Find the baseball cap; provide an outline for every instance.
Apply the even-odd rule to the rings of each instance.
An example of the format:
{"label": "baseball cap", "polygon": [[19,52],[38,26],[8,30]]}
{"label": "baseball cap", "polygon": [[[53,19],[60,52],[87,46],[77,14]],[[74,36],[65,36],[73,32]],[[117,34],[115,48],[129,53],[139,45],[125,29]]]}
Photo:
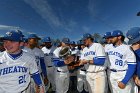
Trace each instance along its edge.
{"label": "baseball cap", "polygon": [[94,37],[90,34],[88,33],[84,33],[86,34],[83,34],[83,36],[82,40],[89,39],[87,38],[92,38]]}
{"label": "baseball cap", "polygon": [[51,42],[51,41],[50,37],[44,37],[42,40],[42,42]]}
{"label": "baseball cap", "polygon": [[79,39],[77,42],[77,45],[81,45],[81,41]]}
{"label": "baseball cap", "polygon": [[66,44],[70,44],[70,39],[68,38],[64,38],[63,37],[62,42]]}
{"label": "baseball cap", "polygon": [[111,32],[106,32],[103,37],[104,38],[106,39],[107,38],[111,37]]}
{"label": "baseball cap", "polygon": [[23,37],[23,42],[28,42],[28,41],[27,37]]}
{"label": "baseball cap", "polygon": [[84,45],[84,44],[83,40],[79,40],[78,42],[77,40],[77,45]]}
{"label": "baseball cap", "polygon": [[134,27],[129,30],[128,31],[126,34],[126,37],[129,39],[128,44],[138,43],[136,42],[140,41],[140,27]]}
{"label": "baseball cap", "polygon": [[75,41],[72,41],[69,43],[75,45],[76,44]]}
{"label": "baseball cap", "polygon": [[114,37],[120,36],[124,36],[121,30],[116,30],[112,32],[111,36]]}
{"label": "baseball cap", "polygon": [[2,38],[1,36],[1,40],[9,40],[18,42],[23,40],[23,36],[17,32],[15,31],[8,31]]}
{"label": "baseball cap", "polygon": [[23,31],[17,30],[15,31],[17,32],[23,36],[24,37],[23,33],[21,32]]}
{"label": "baseball cap", "polygon": [[107,43],[105,39],[101,39],[100,42],[102,44],[106,44]]}
{"label": "baseball cap", "polygon": [[40,38],[35,34],[29,34],[28,37],[28,39],[34,38],[38,38],[36,39],[41,40],[41,38]]}

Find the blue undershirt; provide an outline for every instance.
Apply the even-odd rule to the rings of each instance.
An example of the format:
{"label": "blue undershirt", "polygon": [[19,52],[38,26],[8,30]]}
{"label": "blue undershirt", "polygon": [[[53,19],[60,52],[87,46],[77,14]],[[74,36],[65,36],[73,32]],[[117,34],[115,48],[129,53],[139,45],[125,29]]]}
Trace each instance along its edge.
{"label": "blue undershirt", "polygon": [[133,76],[135,72],[136,66],[136,64],[128,64],[128,68],[126,74],[124,78],[121,82],[123,82],[124,84],[128,84],[127,83]]}
{"label": "blue undershirt", "polygon": [[62,61],[58,58],[53,58],[53,60],[54,66],[59,67],[65,66],[65,65],[64,61]]}
{"label": "blue undershirt", "polygon": [[93,59],[93,64],[96,65],[100,66],[104,65],[105,61],[106,58],[100,58],[96,57],[94,58]]}
{"label": "blue undershirt", "polygon": [[134,52],[136,56],[136,60],[137,64],[136,75],[137,73],[139,80],[140,78],[140,49],[138,49],[134,51]]}
{"label": "blue undershirt", "polygon": [[31,76],[35,82],[38,86],[41,86],[42,84],[41,78],[39,72],[37,73],[32,74],[32,76]]}
{"label": "blue undershirt", "polygon": [[40,63],[43,75],[45,76],[43,77],[47,77],[47,73],[46,66],[44,61],[44,57],[41,57],[40,59]]}

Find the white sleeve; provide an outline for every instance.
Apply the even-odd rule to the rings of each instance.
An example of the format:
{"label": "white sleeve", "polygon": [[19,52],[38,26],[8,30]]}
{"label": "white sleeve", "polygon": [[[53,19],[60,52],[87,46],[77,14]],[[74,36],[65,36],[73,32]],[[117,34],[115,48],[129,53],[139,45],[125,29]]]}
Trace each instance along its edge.
{"label": "white sleeve", "polygon": [[53,53],[53,58],[59,58],[59,48],[56,48]]}
{"label": "white sleeve", "polygon": [[40,53],[40,57],[43,57],[44,59],[44,53],[41,49]]}
{"label": "white sleeve", "polygon": [[33,74],[38,72],[39,73],[38,67],[37,66],[37,62],[35,61],[37,61],[35,57],[31,56],[30,61],[29,68],[30,68],[29,72],[30,70],[30,74]]}
{"label": "white sleeve", "polygon": [[84,56],[84,54],[86,50],[86,49],[85,47],[82,51],[80,58],[80,60],[86,59]]}
{"label": "white sleeve", "polygon": [[105,51],[102,45],[100,44],[99,43],[96,47],[95,54],[96,52],[96,57],[105,57],[106,55],[105,56]]}
{"label": "white sleeve", "polygon": [[129,64],[136,64],[136,58],[134,53],[130,47],[128,47],[126,53],[126,60],[128,63]]}

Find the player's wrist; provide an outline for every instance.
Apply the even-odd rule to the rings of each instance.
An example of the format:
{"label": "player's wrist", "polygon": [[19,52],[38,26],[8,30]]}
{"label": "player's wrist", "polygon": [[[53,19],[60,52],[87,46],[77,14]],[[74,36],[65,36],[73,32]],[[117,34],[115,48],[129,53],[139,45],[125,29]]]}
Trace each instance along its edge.
{"label": "player's wrist", "polygon": [[88,60],[88,63],[91,64],[93,63],[92,60]]}
{"label": "player's wrist", "polygon": [[64,64],[68,65],[69,64],[68,60],[64,60]]}

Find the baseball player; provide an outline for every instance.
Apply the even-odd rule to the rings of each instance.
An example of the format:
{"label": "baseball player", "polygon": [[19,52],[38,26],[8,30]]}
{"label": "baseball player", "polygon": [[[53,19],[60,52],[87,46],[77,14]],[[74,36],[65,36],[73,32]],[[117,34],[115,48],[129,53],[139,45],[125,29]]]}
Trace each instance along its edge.
{"label": "baseball player", "polygon": [[[136,56],[136,60],[137,64],[136,72],[134,78],[136,85],[138,85],[138,88],[139,93],[140,93],[140,69],[139,71],[140,67],[140,27],[134,27],[129,30],[128,31],[126,35],[129,40],[128,44],[130,45],[131,43],[131,46]],[[137,93],[138,93],[138,92],[134,92]],[[136,89],[134,90],[136,91]]]}
{"label": "baseball player", "polygon": [[[77,75],[77,89],[79,93],[88,93],[88,87],[86,77],[86,70],[84,66],[84,65],[78,70]],[[78,53],[79,59],[80,59],[82,52],[85,47],[84,42],[81,40],[80,39],[77,43],[77,44],[79,48],[78,47],[79,51],[79,55]]]}
{"label": "baseball player", "polygon": [[5,49],[3,45],[3,42],[0,42],[0,52],[6,51],[5,50]]}
{"label": "baseball player", "polygon": [[[77,72],[76,68],[71,68],[71,70],[69,70],[70,74],[70,80],[69,89],[70,91],[74,91],[78,88],[76,88],[77,84]],[[75,56],[75,64],[78,59],[78,54],[79,50],[76,48],[76,44],[75,41],[71,41],[70,44],[70,50],[72,55]]]}
{"label": "baseball player", "polygon": [[72,56],[66,59],[60,57],[59,54],[60,50],[65,47],[68,46],[69,46],[70,41],[69,38],[63,38],[62,40],[61,47],[56,48],[54,52],[53,59],[54,66],[56,67],[55,84],[56,82],[56,93],[67,93],[67,92],[69,88],[69,71],[67,65],[75,60],[74,59]]}
{"label": "baseball player", "polygon": [[105,60],[106,56],[105,58],[105,53],[104,49],[102,45],[98,43],[94,43],[93,40],[93,38],[91,34],[87,33],[83,35],[84,44],[87,46],[83,49],[83,52],[81,56],[81,62],[80,62],[82,66],[84,63],[87,72],[86,75],[86,79],[88,83],[88,85],[89,93],[103,93],[105,92],[106,84],[106,76],[105,69],[106,67],[104,66]]}
{"label": "baseball player", "polygon": [[45,92],[43,87],[42,84],[40,76],[36,63],[35,57],[25,52],[20,49],[20,45],[23,37],[22,36],[22,35],[15,31],[8,31],[1,39],[4,43],[4,49],[5,47],[6,51],[4,51],[0,58],[0,89],[0,93],[31,93],[25,91],[28,86],[30,82],[30,77],[32,77],[37,85],[40,86],[40,93],[44,93]]}
{"label": "baseball player", "polygon": [[133,82],[132,77],[135,71],[136,65],[136,60],[135,56],[133,52],[128,45],[123,44],[124,38],[125,38],[123,34],[120,30],[115,30],[114,32],[113,30],[111,37],[112,35],[111,42],[113,44],[110,44],[108,49],[107,51],[110,63],[109,70],[108,72],[110,85],[111,93],[134,93],[133,84]]}
{"label": "baseball player", "polygon": [[[104,65],[109,66],[110,64],[109,63],[109,59],[107,55],[107,52],[109,48],[109,46],[111,43],[111,39],[112,35],[111,37],[111,32],[106,32],[103,37],[103,40],[104,38],[106,43],[104,47],[106,55],[106,64]],[[109,83],[107,87],[106,85],[107,89],[106,87],[106,93],[110,93],[109,85]],[[108,79],[107,77],[107,82],[105,83],[108,83]],[[107,67],[106,71],[107,73],[107,69],[108,69]]]}
{"label": "baseball player", "polygon": [[106,44],[111,44],[111,39],[112,35],[111,37],[111,32],[106,32],[103,37],[106,41],[108,43]]}
{"label": "baseball player", "polygon": [[[35,34],[29,34],[28,39],[28,43],[27,47],[31,49],[28,51],[28,50],[26,51],[30,52],[30,50],[31,50],[31,54],[32,52],[35,57],[37,61],[37,65],[39,70],[39,72],[41,75],[45,85],[47,85],[47,77],[46,66],[44,60],[44,54],[42,50],[37,47],[38,43],[38,39],[39,40],[41,39]],[[35,86],[34,84],[35,83],[31,81],[31,85],[32,84],[31,86]],[[33,91],[34,91],[38,88],[33,87],[32,90]]]}
{"label": "baseball player", "polygon": [[52,42],[50,38],[51,37],[45,37],[44,39],[43,37],[42,43],[43,41],[43,45],[45,45],[42,49],[43,53],[44,51],[45,56],[44,59],[45,57],[45,62],[47,70],[47,73],[48,79],[51,84],[52,88],[52,92],[55,93],[55,81],[54,79],[55,77],[54,78],[55,74],[51,74],[55,72],[54,70],[55,70],[52,60],[53,56],[53,53],[56,48],[56,46],[55,48],[52,44]]}

